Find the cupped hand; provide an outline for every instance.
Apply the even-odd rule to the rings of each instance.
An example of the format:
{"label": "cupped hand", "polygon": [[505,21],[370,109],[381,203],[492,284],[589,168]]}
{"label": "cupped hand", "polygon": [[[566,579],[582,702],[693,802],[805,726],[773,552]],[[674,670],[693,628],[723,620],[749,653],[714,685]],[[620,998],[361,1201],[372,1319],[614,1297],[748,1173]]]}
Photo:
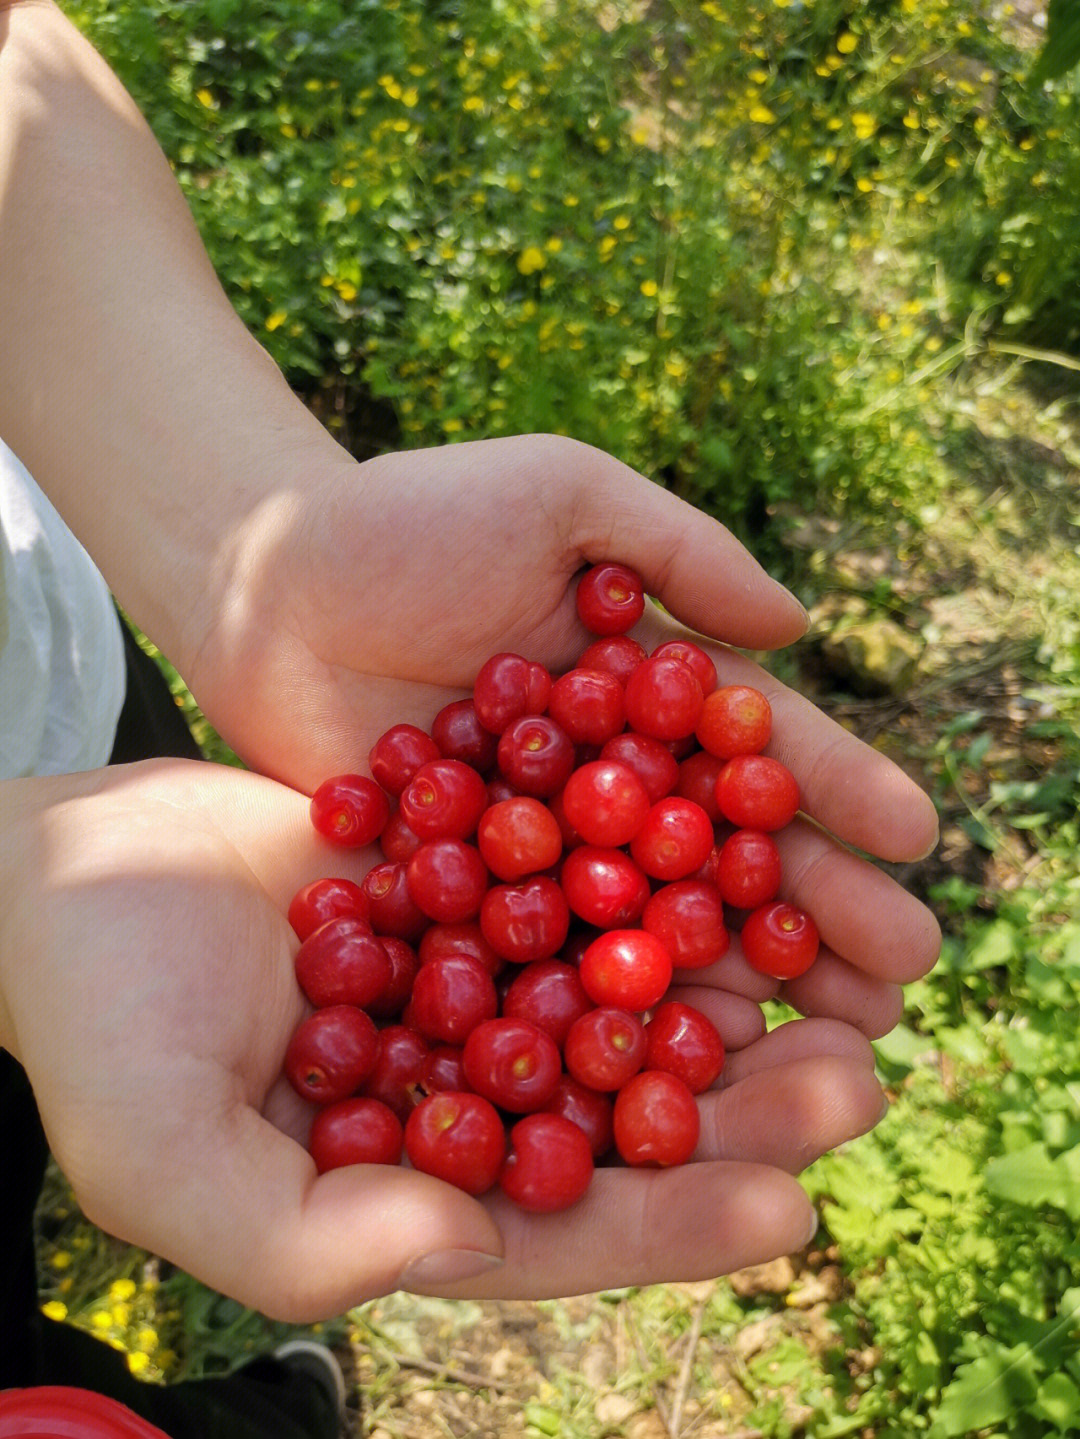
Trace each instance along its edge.
{"label": "cupped hand", "polygon": [[459,1295],[537,1297],[634,1284],[709,1277],[798,1248],[811,1234],[812,1210],[794,1175],[818,1154],[870,1128],[883,1101],[866,1039],[840,1021],[804,1020],[766,1036],[752,999],[713,989],[707,997],[732,1051],[722,1087],[702,1097],[702,1138],[694,1160],[677,1171],[603,1169],[580,1205],[554,1216],[527,1216],[498,1196],[481,1202],[409,1167],[359,1166],[318,1176],[304,1145],[312,1114],[279,1075],[287,1040],[304,1009],[291,966],[296,943],[284,914],[299,886],[329,872],[356,878],[373,855],[342,856],[313,833],[304,796],[264,778],[221,766],[160,761],[87,775],[7,784],[0,861],[9,896],[0,934],[0,1040],[28,1069],[52,1149],[88,1216],[106,1230],[171,1260],[207,1284],[271,1315],[298,1322],[325,1317],[395,1287]]}
{"label": "cupped hand", "polygon": [[[482,663],[495,651],[514,650],[557,671],[570,666],[589,640],[575,613],[576,578],[585,565],[608,559],[635,567],[664,609],[651,605],[634,633],[648,648],[678,632],[709,637],[723,683],[745,681],[766,691],[774,711],[774,734],[768,749],[796,773],[807,817],[782,836],[786,897],[810,909],[822,932],[825,952],[809,974],[781,991],[804,1014],[841,1018],[874,1038],[894,1027],[901,1009],[900,985],[927,972],[937,957],[941,936],[929,911],[851,849],[894,862],[925,856],[937,838],[937,818],[932,803],[902,771],[733,648],[773,649],[796,641],[807,625],[804,610],[720,524],[597,449],[564,438],[536,435],[395,454],[317,474],[290,502],[270,507],[254,525],[212,609],[217,621],[195,646],[185,676],[213,723],[252,766],[309,792],[329,775],[365,767],[370,744],[391,724],[407,720],[426,728],[442,705],[468,692]],[[730,961],[717,980],[737,972]]]}

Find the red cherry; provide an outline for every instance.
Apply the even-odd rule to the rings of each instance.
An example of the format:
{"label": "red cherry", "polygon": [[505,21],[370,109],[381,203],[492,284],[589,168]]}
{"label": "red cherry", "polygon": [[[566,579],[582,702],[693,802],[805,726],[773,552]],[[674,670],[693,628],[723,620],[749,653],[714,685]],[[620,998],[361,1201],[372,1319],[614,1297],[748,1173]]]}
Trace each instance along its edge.
{"label": "red cherry", "polygon": [[366,1005],[367,1012],[375,1019],[389,1019],[398,1017],[411,993],[416,973],[419,967],[419,960],[416,950],[404,940],[390,936],[380,936],[380,942],[390,961],[391,967],[391,978],[380,996]]}
{"label": "red cherry", "polygon": [[551,867],[558,861],[563,849],[562,835],[557,819],[543,802],[531,796],[516,796],[490,805],[480,820],[477,837],[480,853],[491,872],[502,880],[513,882]]}
{"label": "red cherry", "polygon": [[667,1167],[684,1163],[690,1158],[697,1144],[700,1132],[700,1117],[694,1097],[683,1081],[673,1074],[657,1070],[644,1070],[628,1081],[616,1096],[614,1108],[614,1131],[616,1148],[625,1162],[637,1166]]}
{"label": "red cherry", "polygon": [[470,1088],[489,1099],[501,1109],[514,1113],[528,1113],[542,1108],[553,1095],[561,1070],[560,1051],[551,1036],[526,1020],[498,1017],[483,1021],[471,1031],[465,1041],[463,1055],[464,1071]]}
{"label": "red cherry", "polygon": [[567,853],[562,866],[560,882],[570,909],[580,918],[599,929],[624,928],[636,924],[651,893],[648,878],[632,858],[621,849],[582,845]]}
{"label": "red cherry", "polygon": [[625,710],[622,684],[613,674],[580,668],[569,671],[553,682],[547,711],[576,745],[591,744],[599,746],[622,731],[625,721]]}
{"label": "red cherry", "polygon": [[414,981],[412,994],[405,1012],[406,1021],[431,1043],[463,1044],[471,1030],[479,1023],[496,1015],[499,1006],[493,977],[477,959],[465,954],[449,954],[421,964]]}
{"label": "red cherry", "polygon": [[725,762],[703,750],[697,750],[678,763],[678,775],[675,791],[680,797],[691,800],[703,809],[714,826],[723,820],[716,794],[716,782]]}
{"label": "red cherry", "polygon": [[526,716],[511,723],[503,732],[498,742],[497,760],[500,771],[521,793],[540,798],[549,798],[561,790],[573,769],[575,762],[574,744],[564,730],[548,715]]}
{"label": "red cherry", "polygon": [[575,1021],[568,1034],[564,1047],[564,1059],[567,1070],[574,1079],[589,1088],[606,1092],[618,1091],[642,1067],[646,1050],[645,1027],[640,1018],[631,1012],[606,1006],[591,1010]]}
{"label": "red cherry", "polygon": [[703,1092],[712,1085],[722,1070],[725,1058],[725,1048],[720,1034],[708,1018],[694,1007],[677,1001],[668,1001],[659,1005],[645,1027],[647,1045],[645,1063],[646,1070],[661,1070],[677,1075],[694,1094]]}
{"label": "red cherry", "polygon": [[726,762],[717,779],[717,800],[724,817],[737,827],[771,832],[782,828],[792,821],[799,808],[800,796],[797,782],[791,772],[781,762],[761,754],[738,755]]}
{"label": "red cherry", "polygon": [[716,884],[724,902],[734,908],[743,909],[755,908],[774,898],[779,890],[782,874],[781,858],[776,844],[769,834],[759,830],[740,829],[731,834],[718,849],[713,870]]}
{"label": "red cherry", "polygon": [[557,953],[565,939],[569,928],[569,910],[565,896],[557,883],[547,876],[535,876],[517,885],[498,885],[488,890],[481,905],[480,922],[482,933],[493,949],[505,959],[521,964],[550,957]]}
{"label": "red cherry", "polygon": [[424,841],[414,833],[401,814],[400,808],[392,812],[379,838],[380,848],[386,860],[393,863],[406,863],[421,845]]}
{"label": "red cherry", "polygon": [[609,562],[592,566],[582,577],[578,584],[576,602],[579,618],[587,630],[594,634],[604,636],[623,634],[634,626],[643,614],[645,601],[643,582],[638,574],[626,566]]}
{"label": "red cherry", "polygon": [[357,1164],[400,1164],[403,1148],[403,1124],[392,1109],[374,1098],[358,1097],[343,1100],[328,1106],[316,1115],[309,1135],[308,1148],[320,1174],[336,1168]]}
{"label": "red cherry", "polygon": [[463,1046],[438,1045],[430,1049],[423,1062],[420,1077],[420,1087],[425,1094],[450,1091],[463,1092],[471,1088],[465,1076],[463,1060]]}
{"label": "red cherry", "polygon": [[629,843],[644,822],[650,808],[648,794],[633,770],[615,761],[602,759],[580,766],[571,774],[561,794],[562,811],[574,829],[589,845],[614,848]]}
{"label": "red cherry", "polygon": [[379,936],[390,936],[412,941],[418,938],[428,922],[427,918],[415,904],[408,891],[406,864],[384,862],[371,867],[360,885],[369,901],[371,927]]}
{"label": "red cherry", "polygon": [[373,1067],[362,1087],[363,1094],[387,1104],[403,1123],[419,1098],[418,1090],[428,1049],[427,1043],[415,1029],[401,1024],[391,1024],[379,1031],[377,1053]]}
{"label": "red cherry", "polygon": [[634,731],[666,741],[692,737],[704,702],[702,687],[692,668],[682,660],[673,657],[653,656],[642,662],[632,673],[626,683],[625,698],[627,722]]}
{"label": "red cherry", "polygon": [[362,1009],[380,1000],[388,989],[392,976],[392,963],[384,947],[366,920],[344,917],[328,921],[304,940],[296,954],[294,962],[297,981],[310,1002],[319,1009],[333,1005],[354,1005]]}
{"label": "red cherry", "polygon": [[400,795],[400,811],[408,826],[424,841],[448,837],[466,839],[473,835],[487,803],[486,785],[481,775],[469,765],[458,759],[442,758],[421,765]]}
{"label": "red cherry", "polygon": [[597,1005],[617,1008],[642,1013],[658,1003],[670,985],[672,973],[671,957],[660,939],[644,930],[624,929],[610,931],[599,936],[586,950],[580,964],[580,978],[587,995]]}
{"label": "red cherry", "polygon": [[583,986],[577,965],[553,958],[529,963],[520,969],[509,985],[503,998],[501,1012],[506,1017],[527,1020],[549,1034],[561,1049],[572,1022],[594,1006]]}
{"label": "red cherry", "polygon": [[414,725],[402,723],[393,726],[379,737],[369,754],[368,764],[372,775],[381,788],[395,797],[399,796],[417,769],[423,764],[439,757],[441,751],[429,734]]}
{"label": "red cherry", "polygon": [[504,966],[505,960],[495,952],[484,938],[478,919],[454,924],[432,924],[424,932],[419,943],[419,958],[422,963],[447,954],[467,954],[477,960],[495,977]]}
{"label": "red cherry", "polygon": [[461,839],[447,837],[424,843],[407,862],[406,875],[409,895],[420,910],[432,920],[443,923],[459,923],[477,916],[490,877],[479,850]]}
{"label": "red cherry", "polygon": [[585,1086],[565,1072],[560,1078],[554,1094],[545,1107],[545,1112],[557,1113],[573,1122],[587,1135],[594,1158],[599,1158],[608,1152],[613,1144],[613,1102],[609,1094]]}
{"label": "red cherry", "polygon": [[698,679],[705,697],[709,695],[717,688],[717,673],[715,664],[705,650],[690,640],[677,638],[663,642],[652,651],[653,656],[676,658],[681,660],[691,668]]}
{"label": "red cherry", "polygon": [[696,725],[697,738],[705,750],[723,759],[760,752],[768,742],[772,728],[772,712],[768,699],[759,691],[746,685],[727,685],[708,695]]}
{"label": "red cherry", "polygon": [[354,1095],[372,1071],[378,1051],[378,1033],[374,1023],[365,1012],[351,1005],[337,1005],[315,1011],[302,1020],[294,1031],[287,1047],[283,1066],[286,1076],[301,1097],[319,1104],[328,1104]]}
{"label": "red cherry", "polygon": [[660,940],[668,951],[675,968],[696,969],[712,964],[726,952],[729,946],[729,935],[725,925],[722,899],[718,888],[707,880],[687,879],[662,886],[653,893],[646,905],[641,918],[641,926]]}
{"label": "red cherry", "polygon": [[618,762],[633,770],[645,788],[651,804],[668,795],[676,788],[679,774],[679,763],[666,744],[655,738],[630,731],[626,731],[607,742],[601,749],[600,759]]}
{"label": "red cherry", "polygon": [[747,917],[740,934],[744,955],[753,968],[776,979],[792,979],[808,970],[816,958],[819,946],[819,936],[815,922],[807,913],[784,901],[773,901],[753,910]]}
{"label": "red cherry", "polygon": [[456,759],[468,764],[482,774],[486,774],[495,765],[498,738],[480,724],[473,701],[469,698],[451,702],[437,713],[431,727],[431,735],[443,757]]}
{"label": "red cherry", "polygon": [[692,801],[678,796],[669,796],[652,806],[630,844],[631,857],[650,878],[671,882],[694,874],[706,864],[714,841],[713,824],[704,810]]}
{"label": "red cherry", "polygon": [[326,780],[316,788],[310,803],[310,815],[314,827],[323,837],[340,846],[359,847],[372,843],[378,838],[389,816],[390,808],[387,796],[371,777],[355,774],[342,774]]}
{"label": "red cherry", "polygon": [[642,645],[625,634],[599,637],[585,649],[578,659],[575,668],[580,669],[601,671],[611,674],[624,686],[629,675],[648,655]]}
{"label": "red cherry", "polygon": [[551,676],[543,666],[512,653],[499,653],[490,657],[481,668],[474,683],[473,702],[478,720],[485,729],[500,736],[511,722],[523,716],[544,713],[552,686]]}
{"label": "red cherry", "polygon": [[485,1193],[496,1184],[505,1156],[506,1144],[504,1123],[494,1106],[481,1095],[464,1092],[441,1092],[423,1099],[410,1114],[405,1126],[405,1149],[411,1164],[416,1170],[436,1176],[475,1196]]}
{"label": "red cherry", "polygon": [[288,911],[288,921],[301,941],[305,940],[313,931],[331,919],[345,916],[365,920],[369,918],[370,908],[368,899],[358,884],[345,878],[326,877],[307,884],[296,893],[290,903]]}
{"label": "red cherry", "polygon": [[555,1113],[533,1113],[516,1122],[510,1130],[508,1153],[499,1177],[500,1187],[517,1205],[528,1212],[546,1213],[562,1210],[577,1202],[587,1192],[595,1168],[589,1138],[569,1119]]}

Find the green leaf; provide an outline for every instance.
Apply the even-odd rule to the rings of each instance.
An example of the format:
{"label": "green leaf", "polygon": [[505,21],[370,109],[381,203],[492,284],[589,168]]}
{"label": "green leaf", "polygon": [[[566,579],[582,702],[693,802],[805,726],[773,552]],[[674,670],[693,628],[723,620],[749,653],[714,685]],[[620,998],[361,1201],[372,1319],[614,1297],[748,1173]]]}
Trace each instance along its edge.
{"label": "green leaf", "polygon": [[1080,1147],[1052,1158],[1044,1144],[1037,1143],[991,1160],[986,1169],[985,1181],[988,1192],[1013,1203],[1034,1208],[1050,1205],[1063,1210],[1073,1219],[1080,1219]]}
{"label": "green leaf", "polygon": [[1080,0],[1050,0],[1047,12],[1047,34],[1043,47],[1030,72],[1030,82],[1037,85],[1060,77],[1080,61]]}
{"label": "green leaf", "polygon": [[1028,1407],[1038,1391],[1032,1371],[1037,1363],[1026,1345],[1008,1350],[1002,1349],[957,1368],[952,1382],[946,1387],[931,1433],[934,1439],[964,1435],[1000,1422]]}
{"label": "green leaf", "polygon": [[1064,1374],[1058,1373],[1050,1376],[1041,1386],[1032,1407],[1032,1412],[1045,1419],[1061,1432],[1074,1431],[1080,1418],[1080,1389]]}

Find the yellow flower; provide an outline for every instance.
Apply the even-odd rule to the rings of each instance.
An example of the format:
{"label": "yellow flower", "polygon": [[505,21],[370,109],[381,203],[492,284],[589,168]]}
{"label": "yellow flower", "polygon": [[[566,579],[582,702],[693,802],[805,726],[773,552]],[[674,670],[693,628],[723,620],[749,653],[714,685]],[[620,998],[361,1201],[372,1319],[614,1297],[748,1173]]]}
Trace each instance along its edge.
{"label": "yellow flower", "polygon": [[557,253],[563,249],[563,242],[561,238],[557,236],[550,237],[545,245],[545,249],[551,253]]}
{"label": "yellow flower", "polygon": [[529,246],[520,255],[517,262],[518,269],[524,275],[528,275],[543,269],[547,262],[544,252],[538,246]]}
{"label": "yellow flower", "polygon": [[276,311],[267,318],[265,325],[267,330],[273,331],[280,327],[287,319],[286,312]]}
{"label": "yellow flower", "polygon": [[135,1335],[134,1344],[137,1350],[150,1354],[158,1347],[159,1339],[157,1331],[151,1326],[141,1326]]}
{"label": "yellow flower", "polygon": [[759,103],[752,106],[748,113],[748,117],[752,123],[759,124],[770,124],[776,121],[776,115],[764,104]]}
{"label": "yellow flower", "polygon": [[1005,271],[999,271],[995,276],[995,283],[999,286],[1006,286],[1011,283],[1012,275]]}
{"label": "yellow flower", "polygon": [[839,53],[844,55],[851,54],[857,48],[858,42],[857,38],[851,31],[846,31],[839,36],[836,43],[836,48]]}
{"label": "yellow flower", "polygon": [[601,239],[599,246],[599,253],[602,260],[608,260],[617,245],[616,237],[608,235]]}
{"label": "yellow flower", "polygon": [[632,143],[639,146],[643,146],[648,143],[649,135],[647,128],[640,124],[633,127],[630,132],[630,136]]}
{"label": "yellow flower", "polygon": [[63,1250],[58,1250],[50,1257],[50,1264],[54,1269],[61,1270],[68,1268],[72,1262],[72,1257],[69,1251]]}
{"label": "yellow flower", "polygon": [[461,419],[452,417],[446,420],[443,425],[444,432],[449,433],[461,432],[464,428],[464,424]]}
{"label": "yellow flower", "polygon": [[105,1330],[112,1327],[112,1318],[108,1311],[102,1310],[95,1310],[90,1317],[90,1322],[92,1327],[99,1330]]}
{"label": "yellow flower", "polygon": [[467,111],[478,111],[484,109],[484,103],[482,98],[476,95],[472,95],[467,97],[463,103],[463,109]]}
{"label": "yellow flower", "polygon": [[116,1302],[126,1302],[132,1299],[137,1291],[137,1285],[129,1278],[120,1278],[111,1283],[109,1289],[109,1298]]}
{"label": "yellow flower", "polygon": [[872,137],[876,131],[877,125],[875,118],[867,112],[856,111],[851,114],[851,121],[858,138],[865,139]]}
{"label": "yellow flower", "polygon": [[195,97],[202,106],[209,109],[216,109],[216,102],[212,93],[207,88],[203,88],[196,92]]}
{"label": "yellow flower", "polygon": [[416,87],[411,87],[404,91],[401,97],[403,104],[410,108],[416,107],[419,102],[419,91]]}
{"label": "yellow flower", "polygon": [[903,125],[910,130],[917,130],[919,127],[919,117],[913,112],[909,111],[903,116]]}
{"label": "yellow flower", "polygon": [[865,177],[859,177],[856,182],[857,189],[862,193],[868,193],[873,191],[874,187],[872,182]]}
{"label": "yellow flower", "polygon": [[624,231],[628,229],[630,225],[630,218],[624,214],[620,214],[615,217],[612,222],[613,228],[620,231]]}
{"label": "yellow flower", "polygon": [[44,1316],[51,1320],[58,1321],[63,1321],[67,1316],[68,1311],[66,1306],[63,1302],[56,1300],[51,1300],[42,1305],[42,1312]]}
{"label": "yellow flower", "polygon": [[150,1362],[149,1357],[143,1352],[136,1351],[127,1354],[127,1364],[130,1372],[134,1374],[138,1374],[145,1371],[149,1366]]}
{"label": "yellow flower", "polygon": [[117,1302],[112,1305],[110,1313],[113,1324],[120,1329],[126,1329],[131,1319],[131,1306],[126,1302]]}
{"label": "yellow flower", "polygon": [[643,282],[640,286],[640,290],[643,295],[647,297],[652,297],[658,295],[659,286],[655,280],[650,279]]}

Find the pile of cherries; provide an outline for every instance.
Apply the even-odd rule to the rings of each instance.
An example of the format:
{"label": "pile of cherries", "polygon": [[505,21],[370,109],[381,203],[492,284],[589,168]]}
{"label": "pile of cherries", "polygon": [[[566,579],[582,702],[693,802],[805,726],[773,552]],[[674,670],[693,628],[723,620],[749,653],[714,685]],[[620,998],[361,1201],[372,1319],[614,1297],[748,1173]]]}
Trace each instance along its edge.
{"label": "pile of cherries", "polygon": [[777,898],[782,866],[774,834],[792,821],[799,807],[798,785],[786,766],[764,754],[773,718],[765,695],[745,685],[720,686],[711,656],[688,639],[668,640],[650,654],[627,633],[645,611],[643,583],[631,569],[608,562],[585,572],[577,592],[578,614],[594,639],[571,670],[554,678],[543,665],[509,652],[492,655],[477,675],[473,695],[443,707],[429,729],[395,724],[371,748],[368,774],[339,774],[319,786],[310,802],[313,825],[324,838],[348,848],[378,843],[383,855],[359,884],[337,876],[316,880],[294,896],[288,917],[301,943],[295,959],[297,980],[314,1009],[293,1032],[283,1067],[297,1093],[318,1105],[308,1146],[320,1172],[354,1163],[408,1163],[478,1196],[497,1186],[527,1211],[556,1211],[580,1199],[604,1156],[632,1165],[669,1166],[689,1160],[700,1138],[696,1096],[713,1084],[725,1063],[722,1036],[700,1010],[667,996],[673,979],[715,963],[727,951],[731,919],[741,919],[741,947],[749,965],[775,978],[794,978],[814,963],[819,935],[808,914]]}

